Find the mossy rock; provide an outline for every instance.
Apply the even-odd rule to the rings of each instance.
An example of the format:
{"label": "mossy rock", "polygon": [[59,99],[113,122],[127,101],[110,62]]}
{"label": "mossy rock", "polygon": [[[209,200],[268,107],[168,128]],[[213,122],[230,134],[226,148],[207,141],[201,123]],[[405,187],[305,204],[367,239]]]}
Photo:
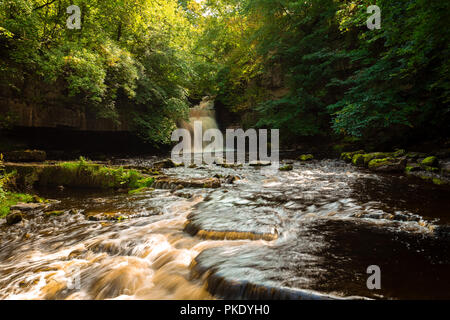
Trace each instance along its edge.
{"label": "mossy rock", "polygon": [[307,162],[305,161],[310,161],[314,159],[314,156],[311,154],[304,154],[306,155],[302,155],[298,157],[298,160],[300,161]]}
{"label": "mossy rock", "polygon": [[368,165],[368,168],[373,171],[378,172],[402,172],[405,170],[406,164],[406,160],[404,159],[386,158],[382,159],[375,159],[370,161]]}
{"label": "mossy rock", "polygon": [[436,167],[434,167],[422,165],[422,169],[424,169],[426,171],[434,173],[439,173],[440,171],[440,169]]}
{"label": "mossy rock", "polygon": [[426,156],[426,154],[418,152],[409,152],[404,156],[409,159],[416,160],[420,158],[425,158]]}
{"label": "mossy rock", "polygon": [[364,160],[364,166],[367,167],[372,160],[380,159],[393,158],[393,153],[377,152],[375,152],[373,153],[364,154],[363,156]]}
{"label": "mossy rock", "polygon": [[340,158],[345,161],[349,163],[352,162],[353,157],[358,154],[363,154],[366,152],[363,150],[358,150],[360,151],[348,152],[344,152],[342,153]]}
{"label": "mossy rock", "polygon": [[11,211],[6,217],[6,221],[7,225],[11,226],[16,224],[22,221],[23,220],[23,216],[21,212],[19,211]]}
{"label": "mossy rock", "polygon": [[445,185],[449,184],[448,182],[442,179],[438,178],[433,178],[432,181],[435,185]]}
{"label": "mossy rock", "polygon": [[293,166],[291,165],[285,165],[281,167],[278,169],[281,171],[291,171],[293,170]]}
{"label": "mossy rock", "polygon": [[54,216],[54,217],[63,215],[66,212],[62,210],[55,210],[53,211],[45,212],[45,215],[51,217],[49,216]]}
{"label": "mossy rock", "polygon": [[424,159],[421,163],[423,166],[430,167],[438,167],[439,163],[439,162],[437,158],[438,157],[432,156]]}
{"label": "mossy rock", "polygon": [[352,164],[359,167],[364,167],[364,154],[355,154],[352,159]]}
{"label": "mossy rock", "polygon": [[415,163],[410,163],[406,165],[405,172],[407,173],[420,171],[422,169],[419,164]]}
{"label": "mossy rock", "polygon": [[396,149],[394,153],[392,154],[394,158],[402,157],[406,156],[407,153],[406,150],[402,149]]}

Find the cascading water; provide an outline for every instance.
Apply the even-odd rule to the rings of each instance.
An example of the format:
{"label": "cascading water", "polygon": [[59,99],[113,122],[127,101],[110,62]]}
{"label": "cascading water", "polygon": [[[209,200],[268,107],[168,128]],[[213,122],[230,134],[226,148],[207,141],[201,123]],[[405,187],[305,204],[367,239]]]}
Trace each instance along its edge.
{"label": "cascading water", "polygon": [[[164,170],[165,175],[185,180],[197,178],[239,176],[234,183],[222,181],[222,186],[214,189],[188,187],[181,190],[149,190],[141,194],[110,194],[78,193],[74,190],[41,190],[41,196],[61,200],[52,210],[63,210],[63,214],[52,217],[39,210],[27,214],[27,218],[15,226],[7,226],[4,218],[0,220],[0,299],[180,299],[243,298],[256,299],[312,297],[309,291],[346,297],[355,295],[373,298],[448,298],[450,255],[449,239],[450,229],[448,190],[397,176],[375,175],[339,161],[324,160],[305,164],[294,160],[291,172],[265,171],[245,165],[236,169],[212,165],[195,168],[180,167]],[[372,291],[366,287],[367,266],[380,265],[382,272],[382,290]],[[119,160],[114,164],[152,166],[152,159]],[[127,218],[118,221],[109,221],[110,212]],[[78,276],[80,287],[73,286]],[[91,219],[93,214],[99,214],[97,219]]]}
{"label": "cascading water", "polygon": [[[203,137],[198,135],[194,135],[194,122],[202,122],[202,131],[203,133],[210,129],[218,129],[218,125],[216,120],[216,116],[214,106],[214,100],[209,96],[203,98],[199,105],[191,108],[189,116],[189,122],[184,121],[181,125],[182,128],[189,130],[190,133],[193,140],[192,143],[194,153],[201,152],[204,150],[198,147],[199,146],[205,147],[206,143],[203,142]],[[197,143],[193,143],[195,139]]]}

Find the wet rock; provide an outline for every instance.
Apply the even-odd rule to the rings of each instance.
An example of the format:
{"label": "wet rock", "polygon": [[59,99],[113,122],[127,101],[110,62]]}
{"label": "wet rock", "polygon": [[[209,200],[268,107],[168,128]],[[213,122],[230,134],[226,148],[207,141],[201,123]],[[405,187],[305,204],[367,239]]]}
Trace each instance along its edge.
{"label": "wet rock", "polygon": [[181,187],[186,188],[218,188],[221,186],[219,178],[202,178],[182,179],[169,177],[165,177],[156,180],[153,184],[153,188],[158,189],[169,189],[174,190]]}
{"label": "wet rock", "polygon": [[391,155],[396,158],[401,157],[407,156],[405,155],[407,154],[406,150],[402,149],[398,149]]}
{"label": "wet rock", "polygon": [[129,218],[120,212],[87,212],[86,217],[91,221],[120,221],[124,220]]}
{"label": "wet rock", "polygon": [[23,150],[19,151],[13,151],[5,153],[4,157],[6,161],[11,162],[43,162],[45,161],[47,156],[46,155],[45,151],[37,150]]}
{"label": "wet rock", "polygon": [[362,154],[355,154],[352,159],[352,163],[354,166],[363,167],[364,167],[364,155]]}
{"label": "wet rock", "polygon": [[6,217],[6,221],[7,225],[11,226],[12,225],[16,224],[22,221],[23,217],[21,212],[19,211],[11,211]]}
{"label": "wet rock", "polygon": [[55,211],[51,211],[45,212],[45,215],[50,217],[54,216],[53,217],[64,215],[63,214],[66,212],[62,210],[53,210]]}
{"label": "wet rock", "polygon": [[255,167],[270,166],[272,163],[269,161],[253,161],[248,164],[252,167]]}
{"label": "wet rock", "polygon": [[341,154],[341,160],[345,160],[344,161],[349,163],[352,162],[353,157],[358,154],[363,154],[366,152],[363,150],[358,150],[360,151],[349,152],[345,152]]}
{"label": "wet rock", "polygon": [[231,163],[224,162],[220,163],[215,164],[224,168],[228,168],[232,169],[241,168],[243,167],[243,165],[239,163]]}
{"label": "wet rock", "polygon": [[192,194],[184,192],[175,192],[174,194],[175,196],[187,199],[191,199],[193,196]]}
{"label": "wet rock", "polygon": [[415,172],[420,171],[422,169],[420,165],[417,163],[407,163],[405,170],[406,173]]}
{"label": "wet rock", "polygon": [[41,203],[20,203],[11,207],[11,210],[16,210],[24,212],[29,211],[41,209],[47,207],[47,204]]}
{"label": "wet rock", "polygon": [[291,171],[293,170],[293,166],[289,164],[287,165],[285,165],[279,168],[280,171]]}
{"label": "wet rock", "polygon": [[179,167],[185,165],[176,163],[170,159],[164,159],[166,160],[159,161],[154,163],[153,166],[156,169],[163,169]]}
{"label": "wet rock", "polygon": [[225,183],[228,184],[232,184],[236,181],[240,180],[241,179],[237,176],[230,175],[225,178]]}
{"label": "wet rock", "polygon": [[422,166],[427,167],[437,167],[439,164],[439,162],[437,158],[438,157],[432,156],[424,159],[421,163]]}
{"label": "wet rock", "polygon": [[364,154],[363,157],[364,164],[362,164],[366,167],[368,167],[369,163],[373,160],[389,158],[395,158],[394,153],[378,152],[374,152],[372,153]]}
{"label": "wet rock", "polygon": [[406,159],[384,158],[386,159],[379,159],[371,160],[368,165],[370,170],[377,172],[390,172],[388,173],[397,172],[402,172],[405,170],[406,164]]}
{"label": "wet rock", "polygon": [[304,154],[306,155],[302,155],[298,157],[298,160],[301,161],[310,161],[314,159],[314,156],[311,154]]}
{"label": "wet rock", "polygon": [[416,160],[420,158],[425,158],[426,156],[426,154],[418,152],[409,152],[406,154],[406,158],[414,160]]}

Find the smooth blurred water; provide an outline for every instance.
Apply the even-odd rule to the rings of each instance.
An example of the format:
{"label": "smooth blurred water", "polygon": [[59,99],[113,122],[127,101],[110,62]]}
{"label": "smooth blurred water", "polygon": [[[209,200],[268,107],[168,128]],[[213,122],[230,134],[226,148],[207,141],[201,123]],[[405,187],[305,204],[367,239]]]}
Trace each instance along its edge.
{"label": "smooth blurred water", "polygon": [[[165,299],[262,298],[266,297],[259,288],[274,288],[281,291],[314,292],[342,297],[355,296],[374,298],[450,298],[450,238],[449,189],[400,176],[380,176],[351,166],[339,161],[323,160],[305,164],[294,161],[294,171],[286,172],[249,167],[229,169],[214,165],[190,169],[182,167],[167,170],[166,174],[180,179],[237,176],[240,180],[217,189],[156,190],[137,195],[84,192],[72,190],[42,190],[41,195],[62,200],[53,210],[66,210],[66,214],[56,217],[47,217],[43,212],[35,212],[24,222],[8,228],[0,219],[0,299]],[[188,226],[214,234],[270,234],[278,237],[272,241],[240,239],[207,240],[187,233]],[[378,265],[381,269],[382,289],[377,291],[367,290],[368,265]],[[128,218],[118,222],[105,220],[89,221],[88,215],[110,213]],[[152,159],[121,160],[120,164],[151,166]],[[79,279],[80,288],[73,288],[74,279]]]}

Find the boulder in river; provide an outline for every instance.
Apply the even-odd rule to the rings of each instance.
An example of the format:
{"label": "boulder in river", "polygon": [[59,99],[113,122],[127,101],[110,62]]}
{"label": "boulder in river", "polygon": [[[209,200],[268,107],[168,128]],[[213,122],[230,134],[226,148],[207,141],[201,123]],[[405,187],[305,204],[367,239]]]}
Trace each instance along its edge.
{"label": "boulder in river", "polygon": [[363,150],[358,150],[360,151],[349,152],[345,152],[341,154],[341,159],[348,163],[352,162],[353,157],[357,154],[363,154],[366,152]]}
{"label": "boulder in river", "polygon": [[406,164],[406,159],[384,158],[386,159],[375,159],[370,161],[368,166],[370,170],[377,172],[402,172],[405,170]]}
{"label": "boulder in river", "polygon": [[301,161],[310,161],[314,159],[314,156],[311,154],[304,154],[306,155],[302,155],[298,157],[298,160]]}
{"label": "boulder in river", "polygon": [[161,161],[159,161],[153,164],[153,167],[159,170],[160,169],[169,168],[173,168],[181,166],[181,164],[178,164],[173,161],[170,159],[165,159]]}
{"label": "boulder in river", "polygon": [[23,211],[22,212],[35,210],[42,209],[48,206],[44,203],[19,203],[11,207],[11,210]]}
{"label": "boulder in river", "polygon": [[21,212],[17,210],[13,210],[15,211],[11,211],[6,217],[6,221],[7,225],[11,225],[10,226],[18,223],[22,221],[23,217]]}
{"label": "boulder in river", "polygon": [[280,171],[291,171],[293,170],[293,166],[290,164],[286,165],[285,165],[279,168]]}
{"label": "boulder in river", "polygon": [[179,188],[181,186],[185,188],[219,188],[221,185],[219,178],[200,178],[182,179],[170,177],[158,178],[154,183],[152,187],[156,189],[170,189],[174,190]]}
{"label": "boulder in river", "polygon": [[270,165],[273,164],[269,161],[253,161],[248,164],[253,167],[272,166]]}
{"label": "boulder in river", "polygon": [[424,159],[420,164],[426,167],[437,167],[439,164],[439,162],[437,158],[438,157],[432,156]]}

